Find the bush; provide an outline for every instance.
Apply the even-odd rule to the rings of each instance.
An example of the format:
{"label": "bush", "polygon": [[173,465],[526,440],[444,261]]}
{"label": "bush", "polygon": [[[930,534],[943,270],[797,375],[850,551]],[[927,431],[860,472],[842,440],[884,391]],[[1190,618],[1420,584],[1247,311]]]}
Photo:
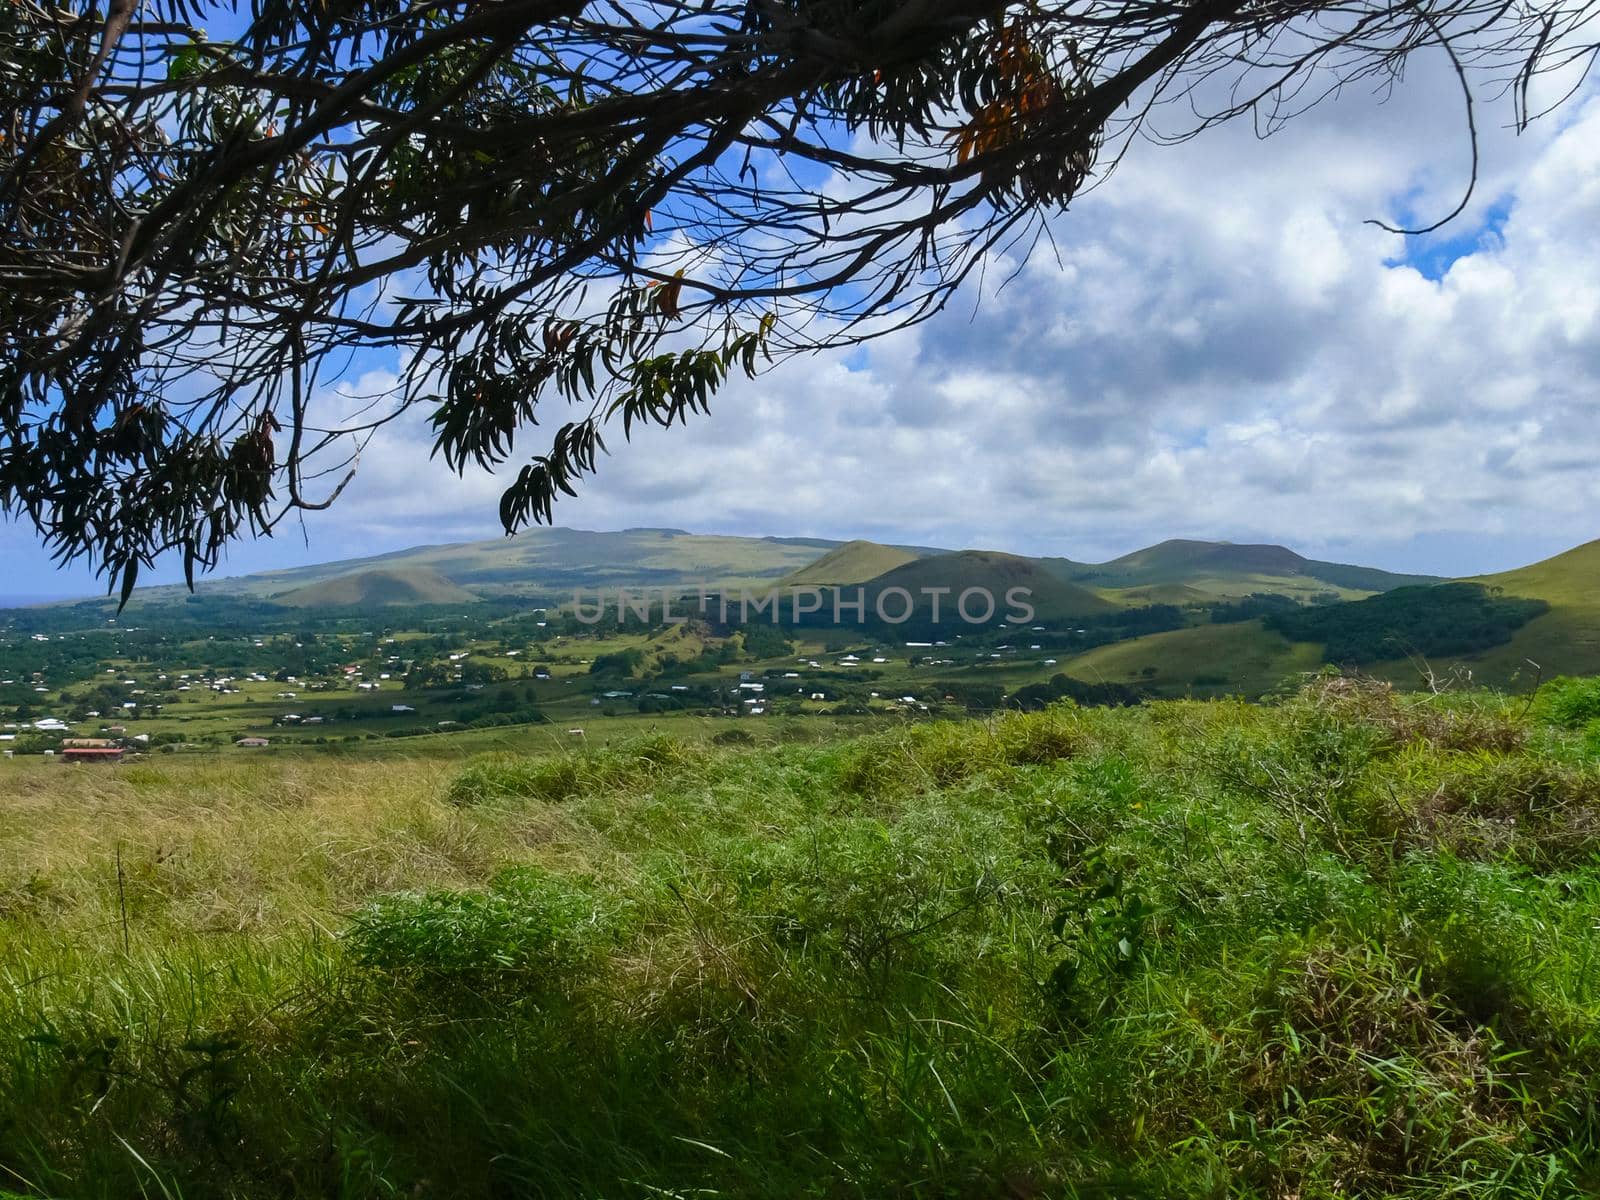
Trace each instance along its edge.
{"label": "bush", "polygon": [[354,960],[368,969],[418,979],[488,983],[499,977],[515,976],[520,986],[555,988],[591,965],[614,934],[614,917],[587,891],[571,881],[526,867],[505,870],[482,892],[440,891],[392,894],[376,900],[357,913],[343,937]]}
{"label": "bush", "polygon": [[703,753],[677,738],[666,735],[650,735],[598,750],[534,757],[495,756],[472,762],[455,776],[447,790],[447,800],[459,806],[522,800],[561,802],[585,793],[634,786],[668,771],[696,763]]}
{"label": "bush", "polygon": [[953,807],[937,811],[918,809],[891,823],[861,816],[831,821],[728,866],[741,877],[740,909],[761,915],[776,943],[821,962],[842,964],[850,970],[850,990],[857,995],[881,996],[891,989],[916,989],[972,966],[973,949],[967,939],[993,918],[986,910],[1003,901],[1019,866],[996,847],[995,831],[986,814]]}
{"label": "bush", "polygon": [[1052,763],[1077,755],[1086,740],[1072,706],[1066,704],[1042,713],[1009,713],[987,723],[939,721],[860,739],[844,754],[840,784],[849,791],[865,795],[953,786],[988,772]]}
{"label": "bush", "polygon": [[1550,681],[1540,688],[1537,698],[1537,711],[1544,720],[1567,728],[1579,728],[1600,717],[1600,677],[1575,678],[1559,677]]}

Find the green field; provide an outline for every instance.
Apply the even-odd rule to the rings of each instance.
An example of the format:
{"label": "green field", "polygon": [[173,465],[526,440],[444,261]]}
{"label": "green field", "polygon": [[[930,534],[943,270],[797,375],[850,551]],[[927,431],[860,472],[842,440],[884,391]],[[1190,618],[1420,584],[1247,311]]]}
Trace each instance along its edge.
{"label": "green field", "polygon": [[807,587],[862,584],[896,568],[916,560],[918,555],[907,550],[856,539],[833,550],[780,581],[778,587]]}
{"label": "green field", "polygon": [[1164,694],[1237,694],[1255,699],[1301,673],[1315,670],[1321,661],[1316,645],[1293,643],[1262,628],[1258,620],[1234,625],[1206,625],[1148,636],[1094,649],[1070,661],[1069,670],[1079,678],[1141,685]]}
{"label": "green field", "polygon": [[478,597],[455,584],[434,569],[414,568],[365,571],[308,584],[273,596],[275,602],[299,608],[361,607],[370,609],[397,606],[473,603]]}
{"label": "green field", "polygon": [[391,751],[381,762],[320,757],[172,758],[97,770],[14,760],[0,774],[0,1186],[37,1197],[519,1196],[966,1197],[1580,1197],[1600,1188],[1600,770],[1600,684],[1565,684],[1531,707],[1480,694],[1401,698],[1378,686],[1331,678],[1271,706],[1195,701],[917,725],[786,743],[769,723],[750,742],[644,735],[580,749],[505,742],[505,753],[467,760]]}

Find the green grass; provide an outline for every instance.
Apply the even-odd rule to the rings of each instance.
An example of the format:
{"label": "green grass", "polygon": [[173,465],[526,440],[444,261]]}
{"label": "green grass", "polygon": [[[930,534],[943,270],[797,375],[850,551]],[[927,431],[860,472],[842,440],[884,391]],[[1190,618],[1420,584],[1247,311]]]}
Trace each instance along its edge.
{"label": "green grass", "polygon": [[[948,615],[963,592],[974,588],[986,590],[992,598],[996,614],[1002,618],[1012,607],[1007,598],[1011,589],[1025,589],[1024,598],[1041,621],[1112,612],[1119,606],[1086,588],[1057,578],[1036,560],[992,551],[965,551],[929,556],[899,566],[871,580],[866,593],[874,600],[886,588],[904,588],[917,600],[919,617],[931,612],[923,588],[946,588],[942,609],[943,620],[959,630],[959,624]],[[973,600],[973,611],[981,611],[981,603]]]}
{"label": "green grass", "polygon": [[640,529],[606,532],[551,528],[526,530],[515,538],[415,548],[368,559],[350,560],[216,581],[211,588],[267,595],[363,569],[430,569],[463,586],[485,593],[534,594],[569,600],[576,585],[591,597],[597,587],[658,585],[692,587],[703,584],[726,588],[770,582],[811,562],[834,543],[790,541]]}
{"label": "green grass", "polygon": [[1219,595],[1244,595],[1254,591],[1271,591],[1283,594],[1302,594],[1333,590],[1345,595],[1363,595],[1404,585],[1437,581],[1433,577],[1397,574],[1372,568],[1310,560],[1282,546],[1171,539],[1101,564],[1073,563],[1058,559],[1062,577],[1107,588],[1157,584],[1188,584]]}
{"label": "green grass", "polygon": [[277,603],[303,608],[349,607],[375,608],[476,602],[479,598],[433,569],[426,566],[357,572],[305,585],[272,597]]}
{"label": "green grass", "polygon": [[1253,699],[1268,693],[1299,673],[1316,670],[1321,661],[1319,647],[1306,643],[1292,643],[1280,635],[1266,630],[1260,620],[1220,625],[1203,625],[1141,637],[1096,648],[1065,661],[1064,669],[1076,677],[1093,682],[1103,681],[1143,686],[1167,695],[1240,695]]}
{"label": "green grass", "polygon": [[911,551],[858,539],[831,550],[803,568],[787,576],[775,585],[779,589],[807,587],[863,584],[891,570],[917,560],[919,556]]}
{"label": "green grass", "polygon": [[914,725],[838,741],[738,746],[655,734],[545,757],[165,760],[101,771],[5,764],[0,794],[0,1187],[32,1196],[1070,1197],[1588,1196],[1600,1186],[1600,775],[1594,761],[1595,685],[1563,681],[1533,705],[1476,694],[1400,698],[1380,686],[1326,678],[1272,706],[1187,702]]}

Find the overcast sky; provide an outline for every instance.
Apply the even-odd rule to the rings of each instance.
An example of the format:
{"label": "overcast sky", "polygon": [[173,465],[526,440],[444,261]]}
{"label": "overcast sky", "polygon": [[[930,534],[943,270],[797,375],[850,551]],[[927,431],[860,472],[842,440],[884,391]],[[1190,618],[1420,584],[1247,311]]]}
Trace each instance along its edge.
{"label": "overcast sky", "polygon": [[[1469,159],[1460,102],[1440,64],[1417,71],[1388,103],[1348,94],[1263,142],[1244,124],[1175,147],[1138,144],[1115,175],[1054,222],[1055,237],[1001,290],[975,291],[937,321],[854,354],[792,363],[753,383],[738,378],[688,430],[649,431],[616,450],[581,497],[557,505],[557,523],[591,529],[670,525],[700,532],[850,537],[1104,559],[1171,536],[1278,542],[1315,557],[1450,575],[1505,569],[1600,535],[1600,238],[1600,100],[1576,103],[1518,137],[1505,128],[1509,108],[1482,111],[1484,162],[1473,206],[1437,236],[1405,239],[1365,223],[1370,217],[1426,223],[1450,210],[1466,181]],[[268,542],[236,547],[224,574],[498,534],[494,505],[502,483],[481,475],[459,480],[429,460],[422,422],[390,429],[366,453],[359,478],[336,509]],[[29,528],[0,525],[1,594],[73,594],[96,590],[87,572],[57,573]],[[370,363],[371,384],[393,365]]]}

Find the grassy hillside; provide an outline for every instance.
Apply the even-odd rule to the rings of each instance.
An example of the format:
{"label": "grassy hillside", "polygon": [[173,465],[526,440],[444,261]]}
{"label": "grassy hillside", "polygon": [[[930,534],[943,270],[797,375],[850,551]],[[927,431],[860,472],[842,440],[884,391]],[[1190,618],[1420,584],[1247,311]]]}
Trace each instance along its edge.
{"label": "grassy hillside", "polygon": [[[1588,674],[1600,672],[1600,541],[1593,541],[1529,566],[1467,580],[1500,589],[1505,595],[1546,601],[1551,610],[1521,627],[1507,644],[1471,656],[1441,659],[1432,664],[1437,671],[1457,669],[1471,673],[1475,680],[1491,685],[1525,687],[1541,674],[1547,679],[1557,674]],[[1383,673],[1402,678],[1415,678],[1415,668],[1399,663],[1388,666]]]}
{"label": "grassy hillside", "polygon": [[[344,576],[372,571],[431,571],[482,596],[514,595],[561,603],[577,589],[662,587],[722,591],[787,584],[803,586],[857,585],[917,559],[948,554],[947,549],[806,538],[703,535],[663,528],[593,531],[537,528],[508,539],[412,548],[382,555],[202,582],[201,599],[221,600],[271,597]],[[1099,565],[1056,557],[1029,560],[1062,582],[1108,591],[1179,588],[1184,600],[1149,600],[1134,594],[1135,603],[1179,602],[1271,592],[1302,598],[1333,592],[1347,599],[1434,579],[1307,559],[1281,546],[1171,540]],[[184,603],[188,594],[180,587],[139,589],[134,607]]]}
{"label": "grassy hillside", "polygon": [[1273,690],[1296,674],[1316,670],[1321,664],[1320,647],[1306,643],[1294,643],[1263,628],[1261,620],[1221,625],[1205,625],[1152,635],[1097,648],[1073,658],[1064,664],[1070,674],[1090,682],[1104,681],[1145,686],[1167,695],[1239,694],[1253,699]]}
{"label": "grassy hillside", "polygon": [[[1430,591],[1391,587],[1382,595],[1337,608],[1307,610],[1289,622],[1308,629],[1319,624],[1340,635],[1331,655],[1350,657],[1350,626],[1361,626],[1364,610],[1372,610],[1369,633],[1385,633],[1383,614],[1388,607],[1413,603],[1408,597],[1422,597],[1424,629],[1414,621],[1393,621],[1397,641],[1412,646],[1412,652],[1375,662],[1367,650],[1353,656],[1370,673],[1410,687],[1457,673],[1485,685],[1523,691],[1541,677],[1600,673],[1600,540],[1526,567],[1463,581],[1491,589],[1490,608],[1498,597],[1514,608],[1516,599],[1546,602],[1550,610],[1518,626],[1503,644],[1464,654],[1439,649],[1459,636],[1472,641],[1483,619],[1476,611],[1453,615],[1447,604],[1426,605]],[[1290,644],[1255,621],[1233,626],[1203,626],[1097,649],[1071,662],[1071,670],[1082,677],[1126,682],[1142,676],[1169,695],[1197,677],[1224,677],[1253,695],[1272,687],[1286,674],[1314,666],[1322,651],[1321,644]]]}
{"label": "grassy hillside", "polygon": [[1528,724],[1521,708],[1475,697],[1407,698],[1334,680],[1275,708],[1188,703],[913,726],[856,741],[732,750],[655,737],[553,757],[500,756],[475,763],[171,762],[104,770],[0,764],[0,1178],[27,1195],[59,1197],[800,1197],[1381,1197],[1578,1198],[1600,1187],[1600,986],[1592,961],[1600,908],[1600,781],[1584,733]]}
{"label": "grassy hillside", "polygon": [[809,587],[862,584],[897,567],[917,560],[918,555],[906,550],[858,539],[832,549],[818,559],[781,580],[779,587]]}
{"label": "grassy hillside", "polygon": [[340,607],[383,607],[475,602],[479,598],[431,568],[411,567],[359,572],[300,587],[273,597],[276,602],[294,607],[313,608]]}
{"label": "grassy hillside", "polygon": [[[816,560],[819,552],[838,544],[814,539],[775,539],[693,534],[671,529],[635,529],[597,532],[559,528],[535,528],[511,538],[438,546],[423,546],[364,559],[347,560],[202,583],[201,594],[268,596],[363,570],[430,570],[461,586],[489,595],[505,593],[569,600],[575,588],[695,587],[702,583],[721,588],[768,585]],[[140,591],[143,602],[182,601],[183,589],[155,588]]]}
{"label": "grassy hillside", "polygon": [[[1027,589],[1038,620],[1078,617],[1113,611],[1119,606],[1084,587],[1062,581],[1045,569],[1038,560],[991,551],[965,551],[919,559],[874,578],[866,588],[872,598],[888,588],[899,586],[919,598],[925,588],[946,588],[950,590],[941,603],[941,616],[950,611],[960,594],[970,588],[987,589],[993,596],[998,614],[1003,617],[1007,608],[1006,593],[1014,588]],[[918,608],[919,616],[928,612],[931,604],[924,602]]]}
{"label": "grassy hillside", "polygon": [[1219,595],[1187,584],[1156,584],[1124,588],[1106,588],[1098,589],[1102,595],[1116,603],[1128,605],[1141,605],[1164,604],[1181,606],[1213,604],[1217,601]]}
{"label": "grassy hillside", "polygon": [[1406,585],[1435,582],[1434,577],[1391,573],[1377,569],[1311,560],[1283,546],[1172,539],[1100,564],[1086,564],[1064,559],[1048,560],[1052,570],[1063,578],[1110,589],[1162,585],[1187,585],[1214,596],[1239,596],[1257,592],[1271,592],[1302,597],[1332,591],[1344,596],[1358,596]]}

